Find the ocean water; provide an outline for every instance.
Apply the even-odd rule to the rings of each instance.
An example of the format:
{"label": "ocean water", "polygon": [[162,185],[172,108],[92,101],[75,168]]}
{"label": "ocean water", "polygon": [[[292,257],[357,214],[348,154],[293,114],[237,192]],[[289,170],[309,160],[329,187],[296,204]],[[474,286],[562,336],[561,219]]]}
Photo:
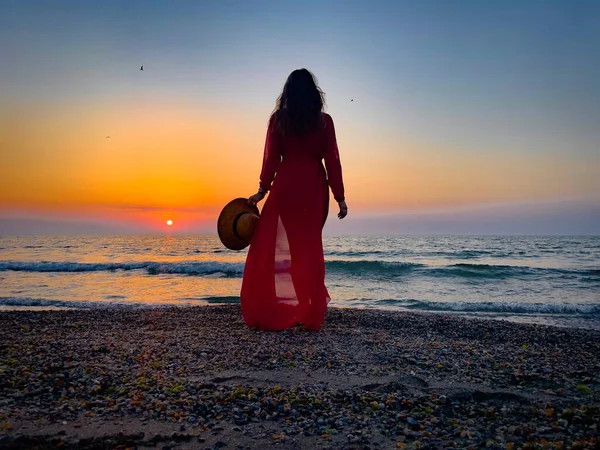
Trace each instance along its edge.
{"label": "ocean water", "polygon": [[[331,306],[426,311],[600,329],[600,237],[420,237],[329,237],[324,239],[327,273],[326,282],[332,297]],[[187,306],[238,302],[246,251],[238,252],[225,250],[216,237],[134,236],[129,237],[0,237],[0,309],[35,309],[125,307],[145,308],[169,305]]]}

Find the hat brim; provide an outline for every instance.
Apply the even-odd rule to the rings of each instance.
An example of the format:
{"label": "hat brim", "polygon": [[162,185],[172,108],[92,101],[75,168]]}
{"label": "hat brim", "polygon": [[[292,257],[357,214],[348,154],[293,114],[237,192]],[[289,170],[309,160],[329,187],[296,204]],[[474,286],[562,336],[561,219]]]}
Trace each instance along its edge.
{"label": "hat brim", "polygon": [[234,223],[239,216],[244,213],[250,213],[259,216],[259,211],[257,207],[249,205],[246,198],[236,198],[228,203],[223,209],[220,214],[217,223],[217,230],[219,238],[225,247],[232,250],[241,250],[250,245],[251,237],[243,238],[235,234],[234,229]]}

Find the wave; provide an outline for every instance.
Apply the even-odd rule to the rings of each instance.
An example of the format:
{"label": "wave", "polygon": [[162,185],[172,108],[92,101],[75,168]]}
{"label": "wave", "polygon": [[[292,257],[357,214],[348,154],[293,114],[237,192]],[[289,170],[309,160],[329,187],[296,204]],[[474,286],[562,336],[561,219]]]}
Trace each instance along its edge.
{"label": "wave", "polygon": [[414,252],[404,250],[400,252],[392,251],[375,250],[369,251],[359,251],[337,250],[333,250],[329,251],[325,251],[325,256],[357,257],[365,257],[381,255],[386,255],[391,256],[401,254],[414,254]]}
{"label": "wave", "polygon": [[[445,302],[423,301],[412,299],[386,299],[382,300],[364,299],[357,299],[346,302],[352,306],[375,307],[393,307],[402,310],[453,313],[465,313],[481,315],[489,314],[500,315],[577,316],[597,320],[600,316],[600,304],[552,304],[517,302]],[[39,298],[17,297],[0,297],[0,305],[16,307],[54,307],[74,309],[155,309],[175,307],[187,307],[204,302],[210,304],[239,304],[239,296],[224,296],[189,298],[181,298],[183,303],[172,302],[159,304],[121,301],[112,302],[108,301],[56,300]],[[344,306],[344,302],[334,306]]]}
{"label": "wave", "polygon": [[331,261],[326,261],[326,266],[328,270],[335,272],[360,273],[390,275],[399,275],[407,273],[417,269],[427,267],[423,264],[407,262],[403,262],[367,260],[355,260],[351,261],[341,260],[335,260]]}
{"label": "wave", "polygon": [[199,275],[210,275],[221,274],[225,276],[242,276],[244,263],[232,263],[212,261],[204,261],[196,262],[192,261],[182,262],[143,262],[121,263],[85,263],[63,262],[22,262],[2,261],[0,264],[0,271],[46,272],[84,272],[145,270],[149,275],[166,274]]}
{"label": "wave", "polygon": [[435,267],[429,270],[429,275],[445,277],[480,278],[493,278],[500,279],[512,277],[518,277],[532,275],[536,273],[539,275],[544,272],[548,273],[556,271],[553,269],[541,269],[524,266],[496,265],[486,264],[477,264],[460,263],[443,266]]}
{"label": "wave", "polygon": [[240,303],[240,297],[238,296],[215,296],[211,297],[207,297],[197,299],[203,301],[210,304],[216,304],[231,303],[236,304]]}
{"label": "wave", "polygon": [[55,307],[75,309],[109,309],[113,308],[124,309],[150,309],[177,306],[173,304],[154,304],[131,302],[88,301],[78,300],[55,300],[39,298],[17,297],[0,297],[0,305],[4,306],[21,307],[27,307],[31,306],[38,307]]}
{"label": "wave", "polygon": [[503,279],[515,277],[546,276],[550,275],[559,276],[581,276],[588,277],[592,282],[594,277],[600,282],[600,271],[593,269],[569,269],[547,268],[524,266],[498,265],[488,264],[478,264],[460,263],[455,264],[430,268],[428,270],[428,275],[452,277],[473,278],[486,278]]}
{"label": "wave", "polygon": [[414,275],[438,278],[475,278],[498,279],[553,276],[581,277],[580,280],[587,282],[600,282],[600,269],[567,269],[504,265],[463,263],[435,266],[418,263],[368,260],[335,260],[326,262],[328,271],[375,277],[395,277],[405,275]]}
{"label": "wave", "polygon": [[508,254],[485,250],[462,250],[458,251],[443,251],[423,252],[424,255],[429,256],[435,256],[446,257],[452,259],[473,259],[481,257],[506,257],[511,256]]}
{"label": "wave", "polygon": [[122,296],[106,296],[105,298],[113,301],[94,301],[72,300],[60,300],[39,298],[21,297],[4,297],[0,296],[0,306],[23,307],[54,307],[74,309],[150,309],[174,307],[187,307],[195,305],[210,304],[239,304],[240,300],[239,296],[219,296],[179,298],[180,303],[176,301],[156,304],[157,303],[150,303],[123,301],[126,297]]}
{"label": "wave", "polygon": [[[64,262],[40,262],[0,261],[0,271],[47,272],[85,272],[145,270],[149,275],[162,274],[175,274],[202,275],[223,274],[227,276],[239,276],[243,274],[244,262],[235,263],[229,262],[207,261],[196,262],[192,261],[180,262],[141,262],[119,263],[86,263]],[[368,273],[380,273],[384,275],[390,275],[403,273],[419,267],[425,267],[421,264],[404,262],[362,261],[349,261],[337,260],[326,262],[328,270],[345,272],[353,274]]]}
{"label": "wave", "polygon": [[364,302],[373,302],[378,305],[383,306],[395,306],[404,309],[429,311],[452,312],[489,313],[532,314],[547,314],[600,316],[600,304],[551,304],[516,302],[444,302],[422,301],[412,299],[402,300],[387,299],[387,300],[372,301],[367,300]]}
{"label": "wave", "polygon": [[326,257],[331,256],[348,258],[363,257],[406,257],[414,256],[437,257],[444,257],[450,259],[474,259],[482,257],[511,257],[510,253],[501,253],[496,251],[482,250],[439,251],[416,251],[409,249],[396,249],[394,250],[366,250],[362,251],[342,250],[333,250],[324,252]]}
{"label": "wave", "polygon": [[210,304],[238,303],[240,303],[240,296],[199,296],[197,297],[180,297],[176,299],[179,301],[183,301],[204,302]]}
{"label": "wave", "polygon": [[[373,278],[382,280],[407,276],[423,276],[433,278],[494,279],[556,277],[577,278],[580,282],[593,283],[600,283],[600,269],[572,269],[544,268],[525,266],[463,263],[435,266],[411,262],[371,260],[328,260],[326,264],[327,271],[336,275]],[[64,272],[68,273],[110,271],[129,271],[138,270],[150,275],[168,274],[198,276],[241,277],[244,270],[244,262],[201,261],[167,262],[130,262],[96,263],[60,262],[47,261],[39,262],[9,261],[0,261],[0,271],[45,272]]]}

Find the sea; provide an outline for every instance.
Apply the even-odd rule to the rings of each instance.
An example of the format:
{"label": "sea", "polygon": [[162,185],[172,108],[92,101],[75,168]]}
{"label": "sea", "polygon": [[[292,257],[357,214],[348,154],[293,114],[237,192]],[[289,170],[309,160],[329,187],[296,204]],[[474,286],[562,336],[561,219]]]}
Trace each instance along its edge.
{"label": "sea", "polygon": [[[600,329],[600,236],[339,236],[324,238],[326,265],[326,283],[332,298],[329,306],[441,313],[563,326]],[[41,310],[80,308],[157,308],[169,306],[184,307],[238,302],[246,251],[231,251],[224,248],[216,236],[172,236],[77,237],[0,237],[0,309]]]}

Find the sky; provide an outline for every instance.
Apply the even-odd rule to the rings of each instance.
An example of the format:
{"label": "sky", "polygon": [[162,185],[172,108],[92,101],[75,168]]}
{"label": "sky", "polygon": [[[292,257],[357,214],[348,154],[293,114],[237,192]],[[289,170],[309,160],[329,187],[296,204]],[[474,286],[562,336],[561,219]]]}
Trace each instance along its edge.
{"label": "sky", "polygon": [[600,225],[600,1],[474,1],[185,1],[53,1],[3,0],[0,9],[0,234],[139,234],[156,233],[215,234],[218,211],[232,198],[249,196],[257,190],[267,121],[288,74],[301,66],[313,71],[326,94],[327,110],[335,121],[350,215],[341,222],[331,213],[325,234],[599,234]]}

